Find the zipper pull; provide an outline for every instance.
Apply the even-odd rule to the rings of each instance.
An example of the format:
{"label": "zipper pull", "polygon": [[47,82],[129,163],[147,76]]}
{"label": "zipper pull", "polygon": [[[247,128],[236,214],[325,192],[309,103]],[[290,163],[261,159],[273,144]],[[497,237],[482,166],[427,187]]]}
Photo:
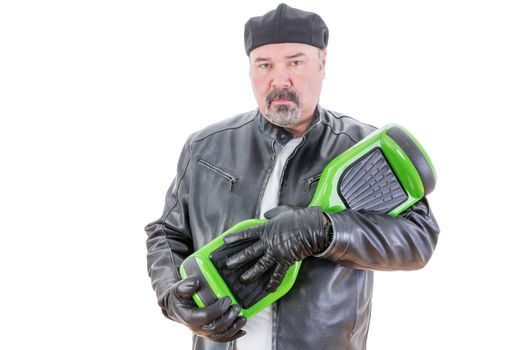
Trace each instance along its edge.
{"label": "zipper pull", "polygon": [[312,183],[320,179],[320,175],[316,175],[311,177],[306,180],[307,184],[307,192],[310,192]]}

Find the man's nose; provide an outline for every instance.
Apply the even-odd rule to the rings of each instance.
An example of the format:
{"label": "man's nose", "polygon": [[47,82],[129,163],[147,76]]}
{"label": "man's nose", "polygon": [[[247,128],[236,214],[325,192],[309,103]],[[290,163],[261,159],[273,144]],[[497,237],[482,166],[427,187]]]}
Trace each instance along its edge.
{"label": "man's nose", "polygon": [[292,84],[288,70],[285,68],[280,68],[280,67],[274,69],[271,83],[271,88],[274,89],[285,89],[289,88],[293,85]]}

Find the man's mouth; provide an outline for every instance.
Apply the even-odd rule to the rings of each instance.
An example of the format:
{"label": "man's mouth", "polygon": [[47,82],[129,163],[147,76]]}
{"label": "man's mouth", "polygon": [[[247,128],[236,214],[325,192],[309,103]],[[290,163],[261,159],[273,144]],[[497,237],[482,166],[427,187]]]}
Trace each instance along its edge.
{"label": "man's mouth", "polygon": [[294,105],[298,106],[300,105],[299,101],[299,97],[294,91],[288,90],[272,90],[266,97],[266,101],[268,109],[272,106],[286,106],[291,107]]}
{"label": "man's mouth", "polygon": [[283,104],[287,105],[291,105],[295,103],[295,102],[292,101],[287,99],[275,99],[274,101],[273,99],[271,103],[274,105],[283,105]]}

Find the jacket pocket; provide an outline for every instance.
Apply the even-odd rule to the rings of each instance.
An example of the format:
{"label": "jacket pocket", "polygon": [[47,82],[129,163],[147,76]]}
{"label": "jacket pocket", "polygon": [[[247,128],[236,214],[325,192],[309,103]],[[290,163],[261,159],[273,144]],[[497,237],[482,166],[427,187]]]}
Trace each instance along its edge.
{"label": "jacket pocket", "polygon": [[228,171],[203,159],[196,161],[194,174],[191,180],[192,183],[190,196],[194,210],[191,218],[194,224],[199,227],[199,231],[204,238],[206,243],[231,226],[231,215],[232,205],[234,202],[239,178]]}
{"label": "jacket pocket", "polygon": [[316,186],[319,181],[320,177],[321,177],[321,173],[318,174],[313,176],[311,176],[305,179],[305,188],[306,192],[312,192],[312,187]]}
{"label": "jacket pocket", "polygon": [[304,191],[305,199],[306,203],[310,203],[317,188],[318,183],[321,176],[321,173],[314,175],[308,177],[304,179]]}
{"label": "jacket pocket", "polygon": [[229,183],[229,190],[232,191],[234,186],[234,184],[238,182],[238,178],[217,167],[206,161],[202,159],[201,158],[198,162],[199,165],[201,165],[206,168],[220,176],[221,176],[226,179]]}

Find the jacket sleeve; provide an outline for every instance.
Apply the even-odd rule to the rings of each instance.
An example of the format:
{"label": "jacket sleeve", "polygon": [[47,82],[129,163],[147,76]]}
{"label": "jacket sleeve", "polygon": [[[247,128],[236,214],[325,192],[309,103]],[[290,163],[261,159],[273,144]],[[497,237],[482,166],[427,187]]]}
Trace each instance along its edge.
{"label": "jacket sleeve", "polygon": [[399,216],[393,217],[386,215],[361,213],[351,210],[347,210],[336,213],[327,214],[332,223],[333,231],[332,241],[327,249],[322,253],[316,256],[335,261],[354,268],[374,270],[413,270],[422,268],[430,259],[438,240],[439,228],[429,206],[427,199],[424,198]]}
{"label": "jacket sleeve", "polygon": [[181,279],[179,268],[184,258],[193,253],[193,247],[189,221],[188,209],[189,183],[191,178],[190,173],[190,147],[188,141],[184,147],[178,162],[177,175],[167,191],[164,210],[161,218],[149,224],[145,228],[148,237],[146,241],[147,251],[147,264],[148,272],[160,306],[164,315],[173,320],[178,321],[177,315],[173,315],[168,307],[169,291],[173,284]]}

